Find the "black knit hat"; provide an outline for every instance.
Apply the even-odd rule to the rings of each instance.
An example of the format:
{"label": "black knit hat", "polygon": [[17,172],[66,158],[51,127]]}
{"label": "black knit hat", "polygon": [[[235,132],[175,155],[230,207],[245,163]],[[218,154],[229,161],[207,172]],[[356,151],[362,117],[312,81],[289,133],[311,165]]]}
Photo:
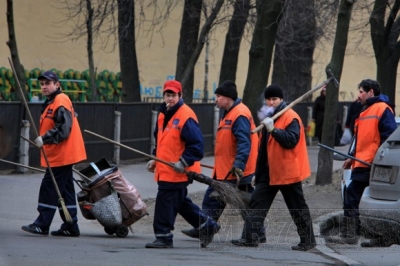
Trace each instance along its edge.
{"label": "black knit hat", "polygon": [[215,95],[216,94],[232,98],[234,100],[236,100],[238,97],[236,85],[235,83],[229,80],[225,80],[215,91]]}
{"label": "black knit hat", "polygon": [[273,97],[277,97],[283,99],[283,94],[282,89],[278,86],[279,85],[273,84],[269,86],[265,89],[264,95],[265,99]]}

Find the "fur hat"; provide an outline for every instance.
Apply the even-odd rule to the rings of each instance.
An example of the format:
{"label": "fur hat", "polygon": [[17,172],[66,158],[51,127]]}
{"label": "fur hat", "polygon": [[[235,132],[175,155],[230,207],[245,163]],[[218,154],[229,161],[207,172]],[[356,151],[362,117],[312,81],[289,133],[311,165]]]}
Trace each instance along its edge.
{"label": "fur hat", "polygon": [[274,97],[277,97],[283,99],[283,94],[282,90],[278,85],[274,84],[273,84],[269,86],[265,89],[264,96],[265,100],[266,99]]}
{"label": "fur hat", "polygon": [[225,80],[215,91],[215,95],[216,94],[232,98],[234,100],[235,100],[239,97],[238,96],[236,85],[235,83],[229,80]]}

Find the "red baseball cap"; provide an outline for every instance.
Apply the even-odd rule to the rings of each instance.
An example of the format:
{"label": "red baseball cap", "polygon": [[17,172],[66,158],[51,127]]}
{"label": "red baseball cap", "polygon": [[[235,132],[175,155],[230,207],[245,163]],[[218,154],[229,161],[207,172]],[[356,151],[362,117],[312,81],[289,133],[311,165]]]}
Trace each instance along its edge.
{"label": "red baseball cap", "polygon": [[164,84],[163,92],[169,91],[173,91],[174,93],[178,93],[182,92],[182,87],[180,82],[175,80],[168,80],[170,81],[166,81]]}

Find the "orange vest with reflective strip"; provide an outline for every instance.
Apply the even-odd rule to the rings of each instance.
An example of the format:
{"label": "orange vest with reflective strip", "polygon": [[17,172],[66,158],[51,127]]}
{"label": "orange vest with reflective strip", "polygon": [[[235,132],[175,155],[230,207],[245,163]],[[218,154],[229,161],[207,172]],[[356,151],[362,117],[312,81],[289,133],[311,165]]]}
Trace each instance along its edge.
{"label": "orange vest with reflective strip", "polygon": [[[193,111],[184,103],[169,120],[167,126],[163,129],[165,115],[161,112],[158,117],[157,147],[156,152],[156,157],[168,162],[178,162],[185,149],[185,143],[181,139],[181,132],[182,128],[188,119],[191,118],[198,122],[197,117]],[[180,182],[185,182],[189,180],[185,173],[178,173],[174,171],[173,167],[167,165],[163,163],[156,161],[155,176],[155,181]],[[193,171],[199,173],[201,172],[200,163],[201,162],[197,161],[192,166],[184,168],[187,171]]]}
{"label": "orange vest with reflective strip", "polygon": [[[384,112],[389,106],[383,102],[377,102],[369,107],[365,110],[361,112],[355,123],[356,147],[355,153],[355,157],[371,164],[380,145],[381,138],[380,137],[380,133],[378,129],[379,120]],[[359,167],[368,168],[370,167],[366,165],[357,161],[353,160],[352,163],[353,168]]]}
{"label": "orange vest with reflective strip", "polygon": [[[78,121],[72,103],[67,95],[63,93],[56,95],[53,102],[49,104],[43,112],[40,118],[40,135],[43,136],[49,130],[55,127],[54,118],[57,109],[62,106],[71,113],[72,119],[72,125],[70,134],[68,138],[57,144],[45,144],[43,147],[51,167],[55,167],[69,165],[77,163],[86,159],[86,153],[83,139]],[[47,167],[47,163],[41,153],[41,166]]]}
{"label": "orange vest with reflective strip", "polygon": [[279,117],[274,124],[274,127],[278,129],[285,129],[294,119],[298,120],[300,127],[300,136],[299,141],[293,149],[284,149],[270,134],[268,141],[267,148],[270,179],[270,185],[281,185],[292,184],[303,180],[310,176],[311,172],[308,157],[304,127],[301,119],[296,112],[291,109],[289,109]]}
{"label": "orange vest with reflective strip", "polygon": [[[250,121],[251,130],[255,129],[255,125],[250,110],[242,103],[240,103],[229,111],[224,118],[220,120],[216,136],[215,153],[215,159],[213,172],[212,176],[219,180],[224,180],[234,163],[237,150],[237,141],[232,132],[232,126],[239,116],[244,116]],[[256,165],[258,146],[258,135],[249,132],[251,147],[249,155],[243,175],[246,176],[254,174]],[[226,180],[236,179],[236,176],[230,175]]]}

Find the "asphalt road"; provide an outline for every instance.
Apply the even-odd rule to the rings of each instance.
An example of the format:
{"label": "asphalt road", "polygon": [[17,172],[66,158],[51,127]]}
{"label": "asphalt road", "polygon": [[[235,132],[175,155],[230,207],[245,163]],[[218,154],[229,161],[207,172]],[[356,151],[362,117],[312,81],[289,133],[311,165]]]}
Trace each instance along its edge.
{"label": "asphalt road", "polygon": [[[317,248],[310,252],[299,252],[291,251],[290,247],[298,242],[296,235],[289,234],[284,242],[263,244],[256,248],[239,248],[229,243],[229,239],[236,238],[240,233],[240,228],[234,228],[224,227],[207,248],[201,249],[197,240],[190,239],[180,233],[181,228],[175,228],[174,249],[162,250],[145,249],[143,245],[154,240],[153,230],[137,230],[133,224],[134,234],[130,233],[124,238],[106,235],[102,227],[98,222],[83,218],[80,212],[78,217],[81,233],[80,238],[68,238],[48,236],[40,236],[27,233],[21,230],[21,226],[32,223],[37,215],[37,198],[42,174],[25,174],[23,175],[0,175],[0,266],[31,265],[170,265],[319,265],[398,265],[399,245],[384,249],[363,249],[358,246],[339,246],[329,247],[325,245],[322,238],[317,237],[318,244]],[[143,199],[154,198],[157,191],[153,176],[145,170],[145,163],[125,165],[119,167],[124,177],[137,188]],[[314,172],[317,168],[317,161],[318,147],[310,147],[309,151],[311,168]],[[205,191],[206,185],[199,183],[194,183],[188,187],[190,193]],[[51,230],[57,230],[62,221],[56,213]],[[213,157],[207,157],[201,163],[213,165]],[[341,162],[334,162],[334,169],[341,168]],[[152,223],[151,216],[143,218],[145,222]],[[204,169],[205,175],[210,175],[210,169]],[[347,147],[339,147],[341,151],[346,151]],[[313,221],[317,232],[317,221]],[[268,239],[273,239],[274,235],[269,235]]]}

